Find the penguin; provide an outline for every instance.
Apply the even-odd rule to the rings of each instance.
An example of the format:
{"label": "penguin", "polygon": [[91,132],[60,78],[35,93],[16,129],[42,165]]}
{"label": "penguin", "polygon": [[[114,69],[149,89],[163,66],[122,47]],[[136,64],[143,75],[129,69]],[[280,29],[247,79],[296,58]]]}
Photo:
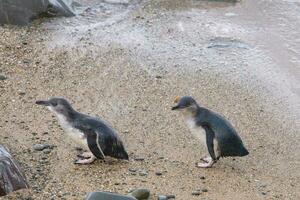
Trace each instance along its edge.
{"label": "penguin", "polygon": [[105,156],[109,156],[114,158],[128,160],[129,157],[124,147],[123,143],[115,130],[109,125],[104,121],[100,119],[80,113],[73,109],[69,102],[65,99],[60,97],[54,97],[47,100],[40,100],[35,103],[39,105],[45,106],[56,115],[61,126],[67,134],[69,136],[79,145],[87,151],[78,156],[84,159],[75,160],[75,164],[89,164],[93,162],[96,158],[101,159],[105,159]]}
{"label": "penguin", "polygon": [[192,134],[197,138],[201,140],[206,145],[208,152],[210,156],[205,157],[200,159],[205,163],[197,163],[196,166],[202,168],[207,168],[212,167],[214,163],[218,161],[220,157],[240,157],[245,156],[249,154],[236,130],[234,128],[229,121],[219,114],[212,111],[206,108],[202,107],[190,96],[185,96],[181,97],[176,97],[175,102],[178,104],[171,109],[176,110],[182,111],[185,117],[186,122]]}

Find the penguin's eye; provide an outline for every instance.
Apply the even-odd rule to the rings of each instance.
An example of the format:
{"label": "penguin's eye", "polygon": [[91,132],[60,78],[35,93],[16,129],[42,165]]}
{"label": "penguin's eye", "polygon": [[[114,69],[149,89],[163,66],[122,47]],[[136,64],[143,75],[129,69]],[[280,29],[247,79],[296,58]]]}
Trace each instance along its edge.
{"label": "penguin's eye", "polygon": [[56,105],[57,107],[57,102],[52,102],[51,105],[55,107]]}

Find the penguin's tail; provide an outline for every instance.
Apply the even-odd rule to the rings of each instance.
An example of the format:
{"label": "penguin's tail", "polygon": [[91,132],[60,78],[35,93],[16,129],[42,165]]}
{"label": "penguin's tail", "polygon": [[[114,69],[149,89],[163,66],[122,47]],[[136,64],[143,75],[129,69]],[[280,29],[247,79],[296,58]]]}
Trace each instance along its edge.
{"label": "penguin's tail", "polygon": [[249,153],[249,151],[244,147],[243,147],[240,152],[240,156],[242,157],[243,156],[247,156]]}
{"label": "penguin's tail", "polygon": [[129,157],[127,152],[123,149],[123,150],[120,151],[116,156],[116,158],[125,160],[129,160]]}

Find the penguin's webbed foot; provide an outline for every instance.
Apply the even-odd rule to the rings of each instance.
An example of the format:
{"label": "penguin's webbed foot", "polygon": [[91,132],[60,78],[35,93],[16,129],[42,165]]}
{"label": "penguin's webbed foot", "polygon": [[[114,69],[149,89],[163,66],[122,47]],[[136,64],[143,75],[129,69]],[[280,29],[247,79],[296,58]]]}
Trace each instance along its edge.
{"label": "penguin's webbed foot", "polygon": [[93,157],[93,154],[90,152],[84,152],[82,153],[77,155],[77,157],[85,159]]}
{"label": "penguin's webbed foot", "polygon": [[210,163],[212,160],[213,159],[209,156],[206,156],[199,159],[203,161],[206,163]]}
{"label": "penguin's webbed foot", "polygon": [[80,159],[75,161],[74,164],[89,164],[93,163],[96,159],[96,157],[94,156],[89,157],[91,158],[84,159]]}
{"label": "penguin's webbed foot", "polygon": [[208,168],[212,167],[215,162],[215,161],[211,159],[211,161],[210,162],[200,163],[196,163],[196,167],[203,168]]}

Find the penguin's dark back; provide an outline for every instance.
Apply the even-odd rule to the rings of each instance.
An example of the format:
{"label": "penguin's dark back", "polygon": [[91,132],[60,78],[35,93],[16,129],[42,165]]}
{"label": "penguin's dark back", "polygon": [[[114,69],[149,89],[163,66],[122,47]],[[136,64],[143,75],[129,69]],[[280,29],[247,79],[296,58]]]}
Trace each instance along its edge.
{"label": "penguin's dark back", "polygon": [[215,135],[215,138],[218,142],[222,157],[231,156],[244,156],[249,154],[248,150],[244,147],[242,140],[234,128],[229,121],[219,114],[212,111],[204,108],[202,111],[202,119],[213,131]]}

